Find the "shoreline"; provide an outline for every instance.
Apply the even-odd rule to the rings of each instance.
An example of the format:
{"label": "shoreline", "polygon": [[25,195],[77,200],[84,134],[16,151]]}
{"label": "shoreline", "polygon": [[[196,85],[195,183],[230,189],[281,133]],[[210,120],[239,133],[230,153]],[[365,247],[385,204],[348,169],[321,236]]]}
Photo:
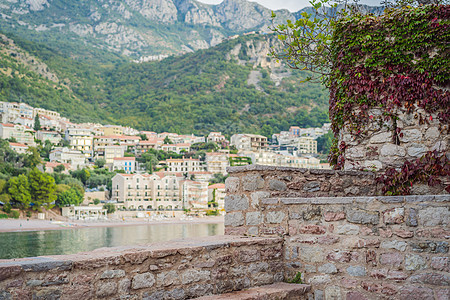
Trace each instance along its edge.
{"label": "shoreline", "polygon": [[150,225],[188,224],[201,224],[224,223],[224,216],[210,216],[212,217],[195,218],[191,220],[182,220],[178,218],[172,218],[165,220],[135,219],[126,219],[124,220],[120,219],[100,221],[55,221],[31,219],[27,221],[26,219],[0,219],[0,233],[15,232],[22,232],[39,231],[54,230],[77,229],[101,227],[139,226]]}

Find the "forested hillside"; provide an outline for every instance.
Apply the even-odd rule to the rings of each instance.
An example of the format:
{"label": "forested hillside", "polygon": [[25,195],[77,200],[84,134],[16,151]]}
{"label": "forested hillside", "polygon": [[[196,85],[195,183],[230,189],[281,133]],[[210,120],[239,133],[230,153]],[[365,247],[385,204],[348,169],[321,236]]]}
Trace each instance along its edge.
{"label": "forested hillside", "polygon": [[[141,130],[167,131],[203,134],[215,130],[230,134],[243,131],[268,135],[283,130],[294,124],[302,126],[318,126],[327,121],[327,91],[317,84],[309,83],[298,83],[306,76],[300,72],[287,69],[266,57],[270,46],[276,46],[276,39],[268,35],[249,35],[226,41],[215,47],[180,56],[171,57],[162,61],[137,64],[118,59],[113,63],[92,60],[89,64],[81,62],[63,52],[10,35],[9,38],[14,39],[14,46],[4,47],[1,52],[0,71],[1,86],[0,101],[22,101],[32,105],[56,110],[75,121],[93,121],[129,125]],[[36,68],[30,60],[40,63],[41,67]]]}

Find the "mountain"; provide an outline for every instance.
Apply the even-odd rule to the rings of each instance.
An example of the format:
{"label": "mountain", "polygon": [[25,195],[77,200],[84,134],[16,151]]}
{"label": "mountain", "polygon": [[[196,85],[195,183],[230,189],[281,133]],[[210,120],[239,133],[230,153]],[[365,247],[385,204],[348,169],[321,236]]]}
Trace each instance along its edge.
{"label": "mountain", "polygon": [[267,56],[271,47],[278,47],[278,41],[274,35],[247,35],[225,41],[214,47],[178,56],[173,56],[158,62],[151,62],[138,64],[118,59],[114,63],[92,64],[81,62],[77,58],[45,45],[34,43],[12,35],[2,37],[10,47],[2,46],[0,65],[0,101],[22,101],[34,106],[57,110],[75,122],[90,121],[128,125],[144,130],[205,134],[214,129],[229,134],[240,132],[261,133],[268,136],[277,131],[286,130],[293,124],[304,126],[318,126],[327,121],[328,92],[318,84],[311,83],[299,84],[308,74],[289,69]]}
{"label": "mountain", "polygon": [[[5,32],[14,33],[29,40],[45,44],[61,51],[69,52],[75,57],[86,59],[93,55],[92,51],[99,49],[134,58],[163,54],[170,55],[191,52],[217,45],[229,36],[258,30],[269,31],[271,11],[259,4],[242,0],[225,0],[217,5],[208,5],[192,0],[79,0],[75,1],[63,0],[0,0],[0,28]],[[294,16],[286,10],[281,10],[276,12],[278,20],[283,21]],[[77,48],[82,45],[82,49]]]}

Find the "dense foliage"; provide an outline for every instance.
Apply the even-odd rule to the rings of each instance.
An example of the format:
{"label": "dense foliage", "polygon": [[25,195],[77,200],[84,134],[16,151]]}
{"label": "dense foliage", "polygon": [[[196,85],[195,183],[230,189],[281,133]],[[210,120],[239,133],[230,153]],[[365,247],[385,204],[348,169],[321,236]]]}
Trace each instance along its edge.
{"label": "dense foliage", "polygon": [[[381,123],[392,120],[394,135],[394,143],[397,136],[401,134],[401,129],[396,126],[395,112],[399,109],[412,114],[416,108],[423,108],[428,115],[416,114],[425,124],[434,112],[443,124],[450,124],[450,95],[448,91],[436,87],[447,85],[450,81],[450,54],[447,41],[450,40],[450,5],[430,5],[389,10],[379,17],[363,15],[354,15],[338,23],[333,37],[332,52],[333,63],[332,84],[330,91],[330,117],[335,135],[345,126],[359,139],[365,135],[365,125],[378,119]],[[342,153],[347,145],[340,143],[333,151],[332,161],[339,169],[344,164]],[[371,115],[370,108],[382,109],[382,114],[378,116]]]}
{"label": "dense foliage", "polygon": [[[281,69],[274,70],[258,67],[254,69],[250,51],[252,43],[274,39],[270,36],[245,36],[225,42],[213,48],[177,57],[171,57],[162,61],[137,64],[117,59],[115,64],[102,62],[107,59],[92,57],[87,63],[70,56],[66,53],[10,35],[18,46],[46,64],[51,72],[55,73],[59,79],[58,83],[45,79],[17,57],[4,54],[0,59],[0,70],[3,64],[10,69],[11,77],[0,71],[0,82],[4,82],[0,95],[0,101],[22,101],[34,106],[42,107],[58,111],[76,122],[89,121],[127,125],[140,129],[164,132],[207,134],[212,130],[230,134],[243,132],[264,134],[269,137],[274,133],[288,129],[290,125],[307,126],[319,126],[328,121],[327,106],[328,92],[321,85],[313,83],[297,84],[309,75],[297,70],[291,72]],[[252,70],[259,72],[260,76],[257,86],[246,84]],[[238,55],[240,62],[226,56],[239,44],[243,45]],[[272,71],[284,78],[279,85],[270,79]]]}

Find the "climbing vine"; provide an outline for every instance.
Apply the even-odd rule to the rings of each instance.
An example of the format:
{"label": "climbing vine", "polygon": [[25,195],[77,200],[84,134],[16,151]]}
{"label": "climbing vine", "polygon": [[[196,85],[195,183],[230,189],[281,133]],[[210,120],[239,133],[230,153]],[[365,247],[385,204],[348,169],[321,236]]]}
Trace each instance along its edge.
{"label": "climbing vine", "polygon": [[[387,10],[380,16],[354,14],[338,22],[334,31],[331,46],[332,70],[330,77],[330,116],[336,140],[344,127],[355,139],[364,138],[370,124],[377,123],[381,126],[389,126],[393,133],[393,142],[398,144],[398,137],[402,135],[401,128],[396,125],[398,112],[411,114],[423,124],[428,123],[436,116],[447,128],[450,121],[450,92],[444,88],[450,84],[450,53],[449,49],[450,33],[450,5],[428,5],[424,6]],[[339,170],[345,163],[343,154],[347,145],[342,141],[339,145],[336,141],[330,154],[330,162]],[[375,110],[381,113],[374,114]]]}
{"label": "climbing vine", "polygon": [[[412,162],[407,160],[399,170],[392,168],[386,170],[384,174],[377,178],[378,182],[383,184],[382,190],[383,194],[390,195],[406,195],[411,193],[411,188],[414,183],[426,183],[430,186],[435,186],[442,183],[439,177],[450,176],[450,162],[445,154],[440,154],[436,151],[430,151],[420,158]],[[450,193],[450,186],[446,186],[446,190]]]}

